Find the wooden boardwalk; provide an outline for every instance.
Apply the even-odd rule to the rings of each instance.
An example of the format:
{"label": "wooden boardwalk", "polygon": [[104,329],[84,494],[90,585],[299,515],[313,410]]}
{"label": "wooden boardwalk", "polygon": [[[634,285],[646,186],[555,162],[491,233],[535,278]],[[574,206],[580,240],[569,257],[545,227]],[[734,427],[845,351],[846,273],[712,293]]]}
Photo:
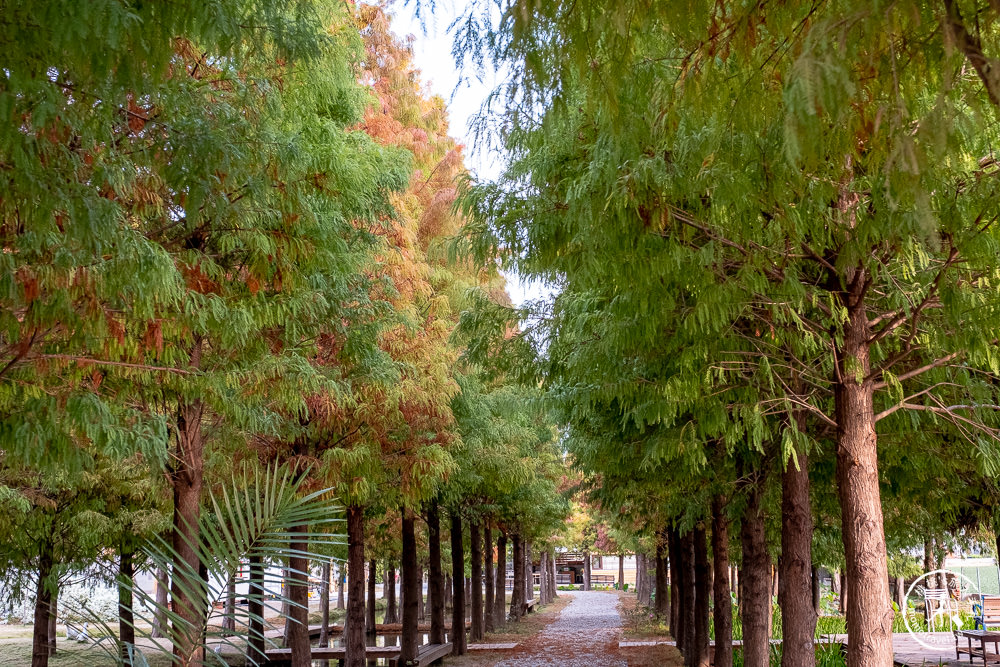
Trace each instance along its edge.
{"label": "wooden boardwalk", "polygon": [[[960,660],[956,658],[954,635],[950,632],[939,632],[935,633],[921,633],[919,636],[922,641],[907,633],[893,633],[894,663],[899,667],[935,667],[939,665],[943,667],[957,667],[961,665],[971,665],[967,656]],[[835,641],[846,642],[847,635],[830,635],[829,638]]]}

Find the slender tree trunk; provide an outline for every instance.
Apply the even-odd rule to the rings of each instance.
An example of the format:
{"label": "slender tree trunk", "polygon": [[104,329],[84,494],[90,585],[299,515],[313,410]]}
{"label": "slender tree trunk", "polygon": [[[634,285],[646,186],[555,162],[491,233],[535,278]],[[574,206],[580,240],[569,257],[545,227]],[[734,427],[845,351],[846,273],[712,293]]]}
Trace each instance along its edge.
{"label": "slender tree trunk", "polygon": [[[779,602],[782,613],[783,633],[782,667],[810,667],[815,665],[815,651],[814,640],[816,625],[816,611],[812,603],[812,555],[811,550],[813,527],[808,469],[808,454],[801,448],[797,453],[797,468],[795,459],[788,460],[782,473],[782,504],[781,557],[779,561]],[[805,431],[805,413],[798,412],[794,415],[800,431]]]}
{"label": "slender tree trunk", "polygon": [[695,597],[695,629],[691,651],[693,658],[692,664],[698,667],[709,667],[709,619],[712,576],[711,569],[708,559],[707,542],[707,537],[703,524],[698,524],[693,533]]}
{"label": "slender tree trunk", "polygon": [[764,512],[761,505],[762,483],[760,479],[749,490],[741,530],[741,539],[743,554],[741,599],[743,630],[744,667],[769,667],[769,653],[771,593],[771,559],[767,549]]}
{"label": "slender tree trunk", "polygon": [[467,651],[467,644],[465,628],[465,594],[464,555],[461,517],[456,510],[451,516],[451,544],[452,550],[453,592],[452,636],[453,648],[452,655],[464,655]]}
{"label": "slender tree trunk", "polygon": [[429,602],[429,589],[430,591],[429,576],[427,583],[428,595],[426,601],[424,595],[424,585],[425,585],[423,564],[418,561],[417,568],[417,584],[418,588],[417,609],[417,614],[418,622],[423,622],[430,617]]}
{"label": "slender tree trunk", "polygon": [[621,551],[618,555],[618,590],[625,591],[625,582],[624,567],[625,553]]}
{"label": "slender tree trunk", "polygon": [[321,629],[318,644],[319,647],[328,647],[330,638],[330,614],[331,590],[330,581],[332,568],[330,561],[324,561],[322,566],[320,596]]}
{"label": "slender tree trunk", "polygon": [[40,557],[37,578],[33,625],[33,638],[31,667],[47,667],[49,660],[48,631],[50,608],[52,597],[51,587],[48,581],[54,567],[53,558],[53,549],[50,542],[47,541],[39,546],[42,551]]}
{"label": "slender tree trunk", "polygon": [[248,615],[248,641],[249,645],[248,656],[250,664],[263,664],[265,657],[265,643],[263,623],[264,575],[264,571],[261,554],[252,553],[249,557]]}
{"label": "slender tree trunk", "polygon": [[58,595],[59,591],[58,588],[53,591],[50,606],[50,610],[48,624],[48,653],[50,657],[56,655],[57,651],[57,633]]}
{"label": "slender tree trunk", "polygon": [[397,608],[396,583],[396,567],[394,562],[386,560],[385,565],[384,599],[386,600],[386,610],[384,623],[389,624],[399,623],[399,616]]}
{"label": "slender tree trunk", "polygon": [[842,518],[842,529],[847,567],[847,622],[850,645],[848,667],[892,667],[893,659],[891,628],[893,617],[888,588],[887,560],[877,461],[877,438],[875,428],[869,342],[871,333],[865,306],[865,292],[868,282],[866,272],[859,267],[851,278],[846,291],[840,294],[841,304],[847,309],[847,320],[843,323],[843,341],[836,349],[837,371],[834,395],[837,427],[837,476]]}
{"label": "slender tree trunk", "polygon": [[430,622],[431,626],[429,640],[431,644],[445,644],[444,619],[445,595],[444,577],[442,571],[441,554],[440,515],[437,503],[433,502],[428,507],[426,520],[428,528],[429,559],[428,590],[428,599],[430,607]]}
{"label": "slender tree trunk", "polygon": [[668,618],[670,613],[670,602],[668,576],[668,553],[669,549],[667,533],[667,529],[659,529],[656,534],[655,593],[654,601],[656,613],[664,618]]}
{"label": "slender tree trunk", "polygon": [[524,614],[524,562],[523,543],[519,533],[513,533],[513,559],[514,577],[510,610],[510,618],[514,620],[519,620]]}
{"label": "slender tree trunk", "polygon": [[904,577],[900,576],[895,577],[896,597],[896,604],[898,608],[902,613],[906,613],[906,599],[905,582]]}
{"label": "slender tree trunk", "polygon": [[404,509],[402,523],[402,559],[401,563],[402,577],[402,623],[400,664],[404,665],[415,659],[419,643],[418,622],[418,607],[422,606],[421,574],[417,565],[417,553],[415,533],[415,520],[411,510]]}
{"label": "slender tree trunk", "polygon": [[550,553],[550,568],[549,572],[551,588],[550,587],[551,595],[551,601],[554,601],[558,596],[558,590],[556,574],[557,565],[554,551]]}
{"label": "slender tree trunk", "polygon": [[344,641],[346,653],[345,667],[363,667],[365,663],[365,615],[364,542],[364,526],[363,509],[355,504],[347,507],[348,552],[347,616],[345,623]]}
{"label": "slender tree trunk", "polygon": [[[932,539],[928,539],[924,541],[924,572],[929,573],[935,570],[935,560]],[[937,588],[937,576],[932,574],[927,576],[925,579],[927,587],[932,589]],[[1000,540],[1000,534],[998,534],[998,540]],[[997,555],[1000,556],[1000,550]]]}
{"label": "slender tree trunk", "polygon": [[683,622],[681,586],[683,580],[681,551],[680,538],[676,528],[670,528],[667,533],[668,545],[670,587],[671,591],[670,614],[670,632],[677,642],[683,642]]}
{"label": "slender tree trunk", "polygon": [[848,600],[847,577],[846,572],[843,571],[839,573],[838,578],[840,591],[839,596],[839,609],[840,613],[846,615],[848,606]]}
{"label": "slender tree trunk", "polygon": [[591,556],[589,550],[584,550],[584,582],[583,587],[584,591],[591,591]]}
{"label": "slender tree trunk", "polygon": [[[204,441],[202,429],[203,402],[199,400],[187,401],[182,400],[176,409],[176,448],[172,463],[171,477],[174,503],[172,547],[175,558],[172,576],[172,592],[173,611],[179,619],[171,625],[171,639],[179,667],[191,667],[203,660],[202,633],[205,621],[207,600],[202,580],[199,575],[199,534],[200,506],[204,466]],[[201,343],[199,339],[192,353],[191,366],[196,368],[200,365]]]}
{"label": "slender tree trunk", "polygon": [[506,588],[507,537],[506,532],[500,531],[497,538],[497,560],[495,586],[495,595],[493,612],[494,614],[495,625],[499,627],[505,624],[506,616],[506,606],[505,602]]}
{"label": "slender tree trunk", "polygon": [[289,617],[288,646],[291,650],[291,667],[308,667],[312,666],[309,628],[308,623],[308,571],[309,563],[305,555],[308,549],[308,540],[309,526],[305,524],[298,524],[291,529],[292,535],[289,542],[289,553],[286,583],[289,602]]}
{"label": "slender tree trunk", "polygon": [[377,567],[377,560],[371,559],[368,563],[367,596],[366,619],[365,623],[366,633],[369,637],[374,638],[377,630],[376,625],[376,601]]}
{"label": "slender tree trunk", "polygon": [[135,643],[135,632],[132,589],[133,585],[134,569],[133,553],[131,549],[123,548],[119,556],[118,597],[119,634],[122,664],[126,667],[131,667]]}
{"label": "slender tree trunk", "polygon": [[155,598],[155,607],[153,611],[152,627],[151,636],[154,638],[162,638],[166,636],[168,629],[168,615],[167,617],[168,606],[169,576],[167,570],[163,568],[158,568],[155,578],[156,583]]}
{"label": "slender tree trunk", "polygon": [[818,567],[814,566],[811,568],[812,572],[812,601],[814,612],[818,618],[820,612],[821,603],[820,590],[820,572]]}
{"label": "slender tree trunk", "polygon": [[714,600],[713,617],[715,632],[715,652],[714,663],[715,667],[732,667],[732,636],[733,630],[732,607],[729,577],[730,566],[729,559],[729,545],[728,520],[725,513],[725,499],[716,495],[712,501],[712,544],[714,575],[713,596]]}
{"label": "slender tree trunk", "polygon": [[470,641],[482,641],[485,634],[483,601],[482,540],[480,520],[470,520],[470,524],[471,594],[471,632]]}
{"label": "slender tree trunk", "polygon": [[453,610],[452,595],[452,591],[453,583],[451,573],[445,575],[445,611],[448,612]]}
{"label": "slender tree trunk", "polygon": [[340,610],[345,609],[345,595],[344,586],[345,582],[344,567],[344,563],[338,563],[337,570],[337,599],[336,608]]}
{"label": "slender tree trunk", "polygon": [[223,636],[229,636],[235,632],[236,594],[236,581],[235,576],[231,576],[227,582],[226,594],[223,615],[222,624]]}
{"label": "slender tree trunk", "polygon": [[680,537],[681,591],[681,606],[683,643],[679,642],[679,646],[683,652],[685,660],[685,667],[694,667],[697,663],[697,646],[696,642],[697,618],[696,598],[697,592],[695,561],[695,541],[693,532],[689,531]]}
{"label": "slender tree trunk", "polygon": [[497,626],[495,610],[495,577],[494,568],[492,530],[490,524],[486,521],[483,530],[484,564],[485,596],[484,605],[484,632],[493,632]]}

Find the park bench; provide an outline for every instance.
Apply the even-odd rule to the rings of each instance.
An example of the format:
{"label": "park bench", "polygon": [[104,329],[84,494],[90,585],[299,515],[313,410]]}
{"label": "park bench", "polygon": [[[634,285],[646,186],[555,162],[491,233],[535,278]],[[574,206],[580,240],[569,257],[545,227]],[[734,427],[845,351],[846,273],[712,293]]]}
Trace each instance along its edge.
{"label": "park bench", "polygon": [[536,598],[526,600],[525,604],[527,613],[530,613],[534,611],[534,607],[538,605],[540,599]]}
{"label": "park bench", "polygon": [[591,586],[599,585],[603,585],[612,586],[615,584],[615,575],[591,575]]}
{"label": "park bench", "polygon": [[421,646],[418,650],[416,659],[407,663],[407,665],[402,665],[400,661],[390,662],[391,667],[422,667],[426,665],[430,665],[452,654],[453,646],[450,642],[443,644],[429,644]]}
{"label": "park bench", "polygon": [[975,628],[981,630],[987,629],[991,626],[1000,626],[1000,596],[994,595],[982,595],[979,603],[974,606],[974,614]]}
{"label": "park bench", "polygon": [[[292,649],[287,648],[265,650],[265,667],[285,667],[291,664]],[[337,660],[341,665],[346,658],[346,650],[342,647],[331,648],[311,647],[311,660]],[[387,658],[391,664],[398,660],[401,649],[397,646],[381,647],[366,647],[366,658]]]}

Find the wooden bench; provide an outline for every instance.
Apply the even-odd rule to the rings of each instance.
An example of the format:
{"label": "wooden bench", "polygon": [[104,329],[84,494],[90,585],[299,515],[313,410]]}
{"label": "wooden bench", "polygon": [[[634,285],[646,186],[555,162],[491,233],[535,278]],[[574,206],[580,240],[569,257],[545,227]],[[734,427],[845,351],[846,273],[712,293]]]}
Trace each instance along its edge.
{"label": "wooden bench", "polygon": [[984,630],[992,626],[1000,626],[1000,596],[994,595],[982,595],[979,605],[980,612],[974,616],[975,624],[975,628]]}
{"label": "wooden bench", "polygon": [[444,644],[429,644],[419,647],[416,659],[404,665],[398,659],[395,664],[389,663],[395,667],[420,667],[432,664],[452,654],[453,644],[449,643]]}
{"label": "wooden bench", "polygon": [[[265,650],[265,667],[284,667],[291,664],[292,649],[287,648]],[[346,649],[342,647],[329,648],[311,647],[311,660],[337,660],[341,665],[346,658]],[[386,658],[392,664],[398,661],[401,650],[398,646],[379,647],[378,646],[366,647],[365,658]]]}
{"label": "wooden bench", "polygon": [[615,575],[591,575],[591,586],[600,585],[613,586],[615,583]]}
{"label": "wooden bench", "polygon": [[526,601],[525,604],[526,609],[526,613],[530,613],[534,611],[534,607],[538,605],[539,601],[538,597]]}

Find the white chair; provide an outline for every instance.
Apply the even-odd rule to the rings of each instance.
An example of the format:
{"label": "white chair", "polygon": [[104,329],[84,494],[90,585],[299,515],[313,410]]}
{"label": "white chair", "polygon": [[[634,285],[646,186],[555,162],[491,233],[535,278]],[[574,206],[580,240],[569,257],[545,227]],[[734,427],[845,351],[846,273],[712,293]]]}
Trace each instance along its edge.
{"label": "white chair", "polygon": [[954,607],[952,598],[949,589],[924,589],[923,594],[925,609],[925,614],[928,624],[928,629],[933,632],[936,631],[936,621],[939,616],[944,615],[948,620],[950,626],[952,623],[952,615],[958,611]]}

